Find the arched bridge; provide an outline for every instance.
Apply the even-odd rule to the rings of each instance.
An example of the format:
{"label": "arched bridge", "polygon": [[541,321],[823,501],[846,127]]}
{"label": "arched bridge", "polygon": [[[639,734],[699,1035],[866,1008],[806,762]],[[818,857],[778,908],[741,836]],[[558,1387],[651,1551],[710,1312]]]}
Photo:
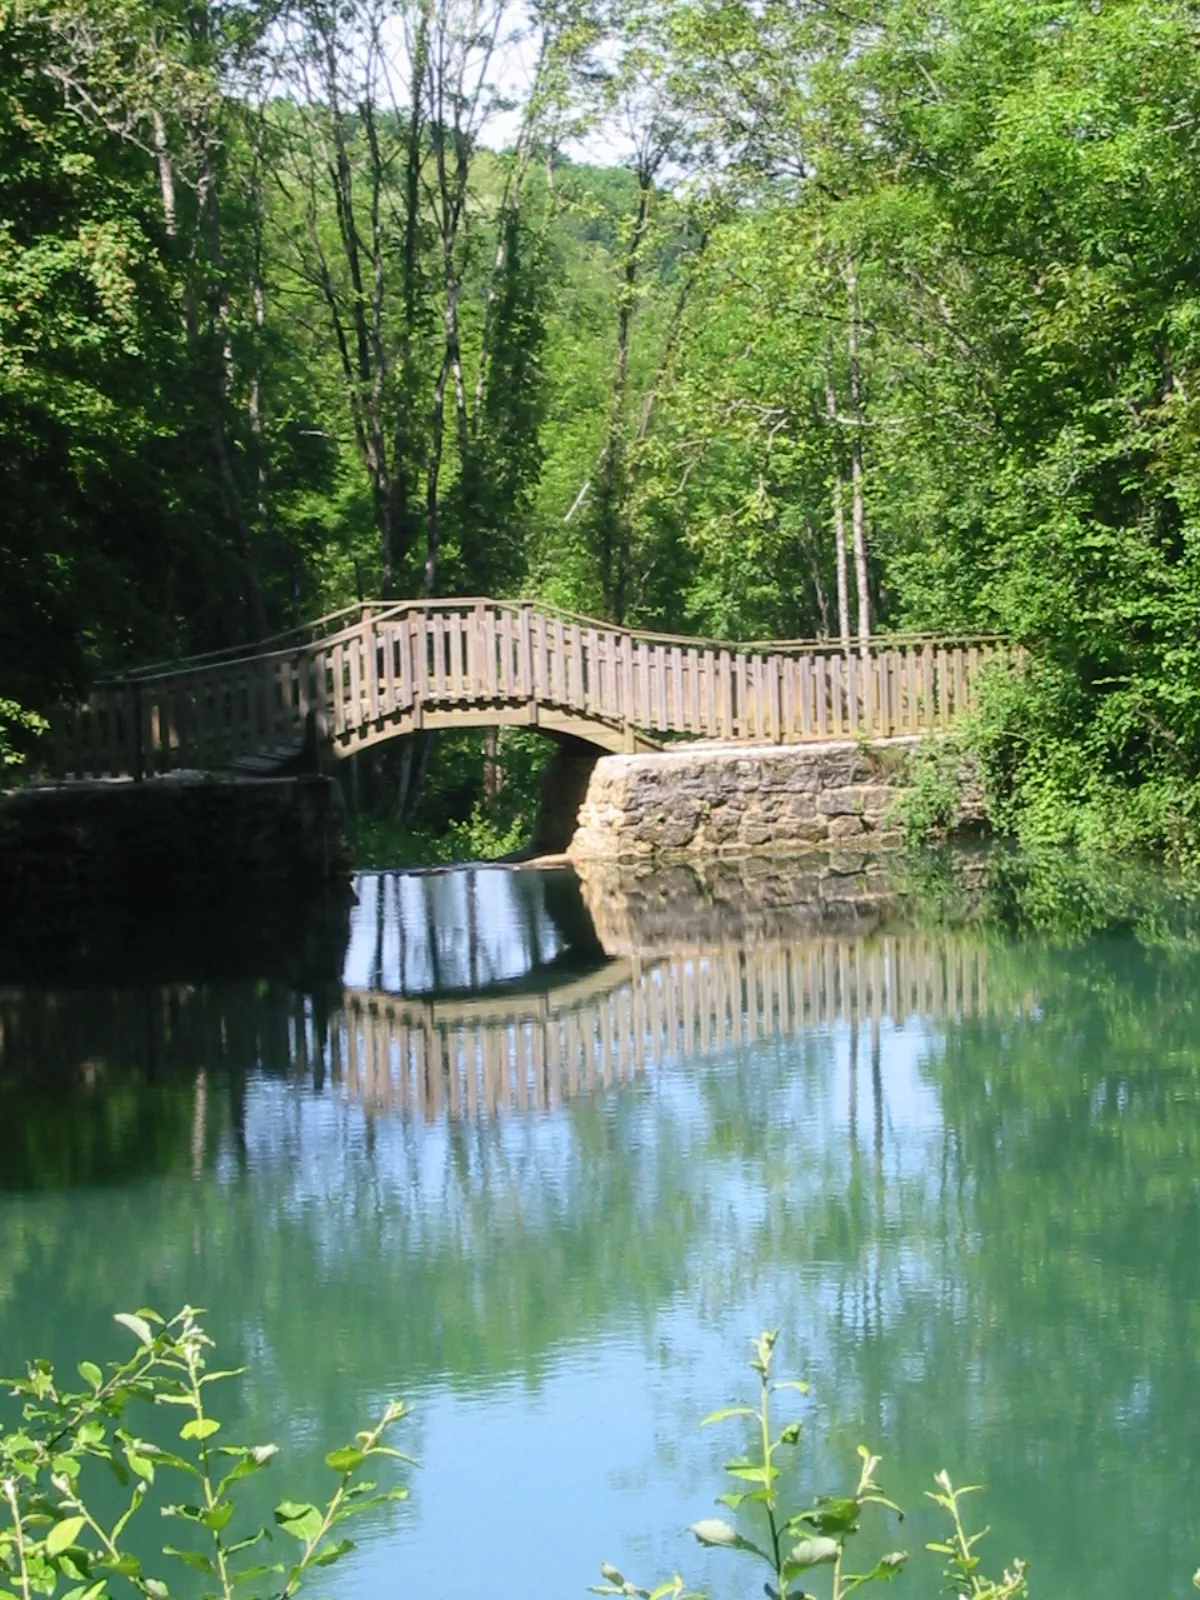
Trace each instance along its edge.
{"label": "arched bridge", "polygon": [[821,740],[863,732],[882,737],[942,726],[975,701],[980,668],[997,647],[994,638],[884,638],[864,650],[800,641],[725,643],[619,628],[534,603],[471,599],[363,605],[241,651],[226,651],[147,669],[96,685],[85,704],[56,717],[54,766],[60,776],[144,775],[184,768],[211,770],[258,761],[266,769],[308,743],[342,757],[423,728],[528,725],[558,737],[574,736],[608,752],[648,748],[682,737],[761,742]]}

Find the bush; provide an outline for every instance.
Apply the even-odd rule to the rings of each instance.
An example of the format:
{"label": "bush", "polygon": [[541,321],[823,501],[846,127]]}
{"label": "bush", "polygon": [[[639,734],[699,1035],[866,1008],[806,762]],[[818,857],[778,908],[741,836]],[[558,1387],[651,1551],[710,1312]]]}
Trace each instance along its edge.
{"label": "bush", "polygon": [[[340,1532],[353,1516],[407,1494],[402,1485],[381,1489],[361,1475],[364,1467],[381,1457],[408,1460],[384,1442],[385,1433],[406,1414],[402,1403],[389,1404],[377,1424],[325,1458],[335,1483],[324,1506],[283,1499],[275,1507],[273,1528],[244,1526],[237,1500],[245,1481],[267,1469],[278,1451],[274,1444],[241,1445],[219,1442],[222,1424],[209,1410],[214,1385],[240,1375],[207,1369],[212,1345],[193,1309],[187,1306],[168,1322],[149,1309],[116,1317],[137,1341],[134,1355],[103,1370],[88,1360],[78,1364],[83,1389],[66,1388],[48,1361],[34,1361],[23,1378],[7,1381],[21,1402],[21,1424],[0,1434],[0,1495],[9,1517],[0,1530],[0,1600],[32,1600],[34,1594],[71,1600],[107,1600],[112,1579],[121,1578],[148,1600],[168,1600],[175,1587],[164,1574],[182,1565],[206,1576],[206,1592],[225,1600],[290,1600],[313,1573],[334,1563],[354,1547]],[[162,1574],[148,1572],[129,1546],[129,1529],[156,1500],[160,1514],[186,1529],[184,1545],[164,1544]],[[170,1408],[181,1418],[177,1447],[168,1450],[141,1435],[131,1414],[141,1405]],[[99,1463],[120,1483],[123,1503],[112,1515],[101,1515],[93,1483]],[[187,1494],[183,1501],[161,1498],[162,1482],[179,1481]],[[278,1536],[287,1546],[286,1560],[263,1559]]]}
{"label": "bush", "polygon": [[[844,1600],[864,1585],[891,1581],[908,1562],[907,1552],[895,1549],[858,1574],[847,1570],[848,1552],[867,1515],[903,1515],[874,1479],[882,1458],[860,1445],[857,1484],[850,1494],[817,1496],[810,1504],[789,1510],[780,1502],[780,1460],[800,1445],[804,1423],[793,1419],[779,1426],[772,1419],[772,1403],[780,1393],[806,1394],[807,1386],[799,1380],[771,1378],[776,1332],[765,1332],[756,1339],[750,1365],[758,1380],[757,1405],[734,1405],[711,1414],[702,1425],[744,1418],[750,1433],[745,1451],[725,1466],[736,1486],[718,1501],[737,1516],[746,1531],[723,1518],[706,1518],[689,1529],[703,1546],[727,1549],[768,1570],[770,1577],[763,1587],[769,1600],[808,1600],[798,1585],[817,1567],[830,1570],[831,1600]],[[946,1538],[926,1547],[944,1560],[945,1591],[962,1600],[1021,1600],[1028,1595],[1025,1564],[1018,1559],[998,1580],[984,1576],[976,1549],[984,1534],[966,1531],[961,1503],[975,1488],[955,1488],[945,1471],[938,1473],[929,1498],[946,1513],[950,1525]],[[605,1581],[592,1592],[634,1600],[699,1600],[678,1575],[652,1590],[641,1589],[610,1564],[600,1570]]]}

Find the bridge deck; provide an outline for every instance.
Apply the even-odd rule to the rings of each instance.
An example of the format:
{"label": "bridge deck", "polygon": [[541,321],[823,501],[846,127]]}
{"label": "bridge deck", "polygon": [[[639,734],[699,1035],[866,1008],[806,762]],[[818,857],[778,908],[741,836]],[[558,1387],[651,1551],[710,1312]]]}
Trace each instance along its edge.
{"label": "bridge deck", "polygon": [[297,751],[307,735],[340,757],[421,728],[520,724],[581,738],[610,752],[651,747],[676,738],[779,742],[916,733],[943,726],[975,703],[981,668],[998,647],[993,638],[883,640],[864,652],[789,641],[731,644],[633,631],[524,603],[480,599],[369,605],[351,622],[343,614],[242,654],[221,653],[143,671],[96,686],[85,704],[55,718],[55,769],[60,776],[142,775],[184,768],[218,770],[250,757]]}

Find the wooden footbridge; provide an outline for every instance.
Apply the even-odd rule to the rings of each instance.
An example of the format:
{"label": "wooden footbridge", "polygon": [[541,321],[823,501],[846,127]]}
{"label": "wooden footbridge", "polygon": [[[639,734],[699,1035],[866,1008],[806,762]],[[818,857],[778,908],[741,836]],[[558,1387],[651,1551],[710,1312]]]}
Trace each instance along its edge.
{"label": "wooden footbridge", "polygon": [[622,629],[533,603],[474,599],[363,605],[241,651],[226,651],[145,669],[97,684],[83,706],[63,711],[54,722],[54,768],[59,776],[151,775],[178,769],[274,771],[307,748],[343,757],[421,728],[528,725],[554,736],[573,736],[609,752],[652,747],[680,737],[762,742],[832,739],[864,731],[878,737],[941,727],[975,702],[981,666],[998,647],[994,638],[884,638],[864,650],[800,641],[725,643]]}

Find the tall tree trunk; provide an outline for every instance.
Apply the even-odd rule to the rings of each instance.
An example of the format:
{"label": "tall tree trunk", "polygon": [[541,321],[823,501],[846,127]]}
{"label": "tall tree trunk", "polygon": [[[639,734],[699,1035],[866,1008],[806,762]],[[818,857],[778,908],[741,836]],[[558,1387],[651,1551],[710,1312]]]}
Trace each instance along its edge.
{"label": "tall tree trunk", "polygon": [[428,56],[430,15],[428,3],[423,4],[418,18],[410,74],[410,102],[405,151],[404,182],[405,207],[401,259],[401,300],[403,311],[400,339],[401,392],[398,398],[393,446],[392,486],[391,490],[394,556],[397,560],[406,555],[411,545],[415,512],[411,503],[414,442],[418,386],[415,350],[418,332],[420,215],[424,122],[422,111],[422,94]]}
{"label": "tall tree trunk", "polygon": [[608,436],[600,470],[599,511],[599,551],[604,602],[608,618],[618,624],[624,623],[628,561],[624,472],[623,412],[628,379],[630,342],[640,249],[648,224],[653,171],[638,171],[638,200],[632,234],[623,265],[617,324],[617,359],[614,373]]}
{"label": "tall tree trunk", "polygon": [[870,613],[869,580],[865,535],[865,514],[863,489],[862,442],[863,418],[858,343],[858,305],[856,268],[850,263],[845,272],[848,301],[848,349],[852,431],[851,437],[852,509],[853,544],[858,606],[858,630],[860,647],[865,657],[870,641]]}
{"label": "tall tree trunk", "polygon": [[248,628],[251,638],[265,638],[269,631],[262,591],[258,580],[253,551],[253,533],[234,468],[228,432],[229,412],[235,375],[223,281],[224,261],[219,195],[209,147],[205,146],[198,206],[208,256],[205,298],[208,317],[208,335],[219,351],[211,431],[217,467],[233,531],[234,543],[242,570]]}
{"label": "tall tree trunk", "polygon": [[840,443],[836,399],[833,383],[829,380],[826,387],[826,409],[831,428],[831,443],[834,460],[833,482],[832,486],[839,636],[843,650],[849,652],[851,639],[843,483],[840,460]]}

